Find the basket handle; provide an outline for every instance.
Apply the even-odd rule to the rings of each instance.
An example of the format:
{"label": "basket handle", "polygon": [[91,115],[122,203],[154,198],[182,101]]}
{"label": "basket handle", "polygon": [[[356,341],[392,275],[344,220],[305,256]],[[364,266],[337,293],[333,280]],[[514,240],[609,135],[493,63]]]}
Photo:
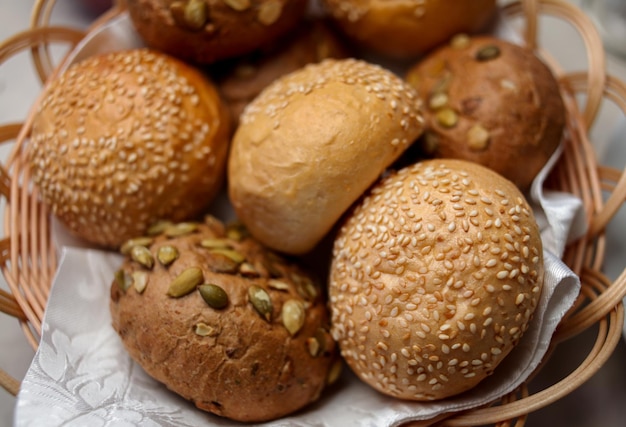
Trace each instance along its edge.
{"label": "basket handle", "polygon": [[534,50],[537,50],[537,40],[539,32],[538,16],[551,15],[557,17],[570,24],[580,33],[585,46],[588,67],[586,73],[587,84],[585,88],[585,106],[582,116],[586,127],[589,128],[595,120],[603,99],[606,76],[605,69],[605,51],[601,37],[591,19],[576,6],[563,0],[518,0],[503,7],[503,13],[512,17],[523,17],[526,23],[524,37],[527,46]]}
{"label": "basket handle", "polygon": [[[0,311],[6,314],[25,322],[26,318],[21,308],[12,294],[0,289]],[[13,395],[17,395],[19,390],[20,382],[0,368],[0,386]],[[15,139],[21,130],[22,124],[17,123],[7,125],[0,127],[0,143]],[[0,195],[4,197],[8,200],[10,196],[10,178],[5,168],[0,164]],[[9,255],[10,241],[8,237],[0,240],[0,264],[4,266]]]}
{"label": "basket handle", "polygon": [[[55,71],[58,67],[58,64],[54,64],[49,49],[49,44],[42,43],[31,46],[31,53],[34,65],[41,82],[45,83]],[[37,0],[32,9],[30,24],[32,30],[46,28],[50,28],[50,19],[57,0]],[[112,7],[101,15],[91,23],[87,31],[88,32],[109,20],[120,13],[125,9],[124,0],[115,0]],[[83,36],[87,33],[82,33]]]}
{"label": "basket handle", "polygon": [[[84,37],[83,33],[72,29],[57,27],[49,27],[30,30],[19,33],[0,43],[0,65],[13,56],[30,47],[55,42],[69,42],[73,47]],[[28,319],[15,296],[15,289],[10,286],[11,292],[0,290],[0,311],[17,319],[24,326]],[[21,123],[13,123],[0,126],[0,143],[17,139],[25,126]],[[0,368],[0,386],[13,395],[17,395],[20,386],[20,382]],[[4,165],[0,165],[0,195],[10,202],[11,186],[11,178]],[[0,265],[4,271],[10,253],[11,239],[8,237],[0,239]]]}

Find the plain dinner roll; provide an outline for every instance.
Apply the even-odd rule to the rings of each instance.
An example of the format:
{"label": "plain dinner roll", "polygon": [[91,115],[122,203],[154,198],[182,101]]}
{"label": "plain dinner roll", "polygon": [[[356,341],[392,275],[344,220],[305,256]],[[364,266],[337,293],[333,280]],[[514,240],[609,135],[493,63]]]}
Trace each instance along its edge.
{"label": "plain dinner roll", "polygon": [[245,109],[233,139],[228,166],[229,195],[237,216],[262,243],[274,249],[293,254],[304,254],[321,240],[343,213],[422,132],[423,122],[420,99],[415,90],[395,75],[379,66],[353,59],[335,60],[330,59],[317,64],[312,64],[279,79],[267,88]]}
{"label": "plain dinner roll", "polygon": [[229,114],[212,83],[197,70],[176,59],[155,51],[140,49],[93,56],[72,66],[58,79],[47,87],[34,119],[28,153],[34,181],[44,202],[69,230],[78,236],[102,246],[116,247],[128,238],[142,234],[149,225],[159,219],[183,220],[197,215],[208,206],[222,186],[229,141]]}
{"label": "plain dinner roll", "polygon": [[509,181],[485,167],[465,161],[444,159],[420,162],[390,175],[372,188],[348,218],[335,240],[330,277],[330,300],[333,337],[338,341],[342,356],[363,381],[382,393],[408,400],[433,400],[447,397],[469,390],[490,374],[515,346],[528,326],[542,290],[544,272],[542,246],[538,228],[531,210],[520,191]]}

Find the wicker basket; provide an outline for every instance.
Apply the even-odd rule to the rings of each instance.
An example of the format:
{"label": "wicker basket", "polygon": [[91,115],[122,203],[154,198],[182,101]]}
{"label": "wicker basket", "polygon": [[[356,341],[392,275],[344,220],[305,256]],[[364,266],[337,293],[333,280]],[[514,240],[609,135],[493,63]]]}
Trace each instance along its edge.
{"label": "wicker basket", "polygon": [[[580,338],[581,333],[593,327],[597,332],[596,342],[583,362],[563,380],[530,395],[528,384],[524,384],[515,392],[488,406],[457,414],[440,420],[438,425],[471,426],[490,424],[523,426],[529,413],[553,403],[577,388],[598,371],[611,355],[621,337],[624,314],[622,299],[626,294],[626,270],[613,283],[601,272],[607,240],[604,230],[626,199],[626,173],[599,165],[588,134],[602,102],[611,101],[626,115],[626,84],[606,74],[602,42],[591,21],[576,7],[562,0],[520,0],[502,7],[504,18],[519,19],[524,24],[522,37],[527,45],[535,49],[551,66],[559,79],[568,113],[567,128],[564,153],[548,181],[547,187],[572,193],[582,199],[589,231],[585,236],[567,246],[563,260],[582,280],[582,289],[575,305],[561,322],[551,342],[552,349],[565,340]],[[23,149],[28,140],[33,113],[23,123],[0,126],[0,141],[14,141],[12,150],[4,166],[0,164],[0,193],[6,198],[4,236],[0,241],[0,266],[11,292],[0,291],[0,310],[18,319],[27,341],[35,348],[38,344],[44,312],[50,288],[57,266],[54,243],[51,239],[49,211],[40,202],[36,191],[30,183],[30,175]],[[85,32],[48,25],[55,0],[37,0],[33,10],[30,30],[18,34],[0,44],[0,65],[13,55],[26,49],[31,49],[34,65],[42,83],[53,78],[58,69],[49,52],[49,46],[55,43],[68,43],[73,47],[85,36]],[[587,57],[587,72],[565,74],[547,52],[542,51],[537,44],[538,20],[543,15],[553,15],[571,24],[580,34],[585,45]],[[0,384],[15,396],[19,389],[19,382],[0,370]],[[87,31],[93,30],[121,12],[124,7],[117,5],[100,17]],[[540,366],[533,377],[542,375]]]}

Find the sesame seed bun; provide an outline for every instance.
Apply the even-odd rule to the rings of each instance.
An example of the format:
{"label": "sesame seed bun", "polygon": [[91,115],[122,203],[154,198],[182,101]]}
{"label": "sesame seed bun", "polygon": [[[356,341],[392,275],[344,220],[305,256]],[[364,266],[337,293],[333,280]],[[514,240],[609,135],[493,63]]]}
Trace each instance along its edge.
{"label": "sesame seed bun", "polygon": [[229,141],[229,114],[213,85],[198,71],[181,62],[163,54],[145,49],[139,49],[91,57],[70,67],[62,76],[47,87],[34,120],[28,154],[34,182],[43,200],[72,233],[90,242],[107,247],[115,247],[131,237],[143,234],[147,227],[158,219],[184,220],[201,212],[217,194],[222,185]]}
{"label": "sesame seed bun", "polygon": [[237,216],[262,243],[274,249],[293,254],[302,254],[312,249],[330,230],[343,213],[422,132],[421,102],[415,91],[401,79],[381,67],[354,59],[329,60],[309,65],[278,80],[264,90],[245,110],[233,139],[228,168],[229,195]]}
{"label": "sesame seed bun", "polygon": [[403,399],[422,401],[440,399],[469,390],[490,374],[515,346],[528,326],[541,293],[544,271],[541,239],[532,211],[519,190],[509,181],[485,167],[465,161],[442,159],[421,162],[389,175],[370,190],[343,225],[334,243],[329,290],[333,334],[347,363],[362,380],[380,392]]}
{"label": "sesame seed bun", "polygon": [[363,47],[385,56],[397,58],[411,58],[422,54],[444,42],[458,32],[475,32],[484,28],[496,11],[496,0],[419,0],[415,1],[395,0],[322,0],[332,17],[347,36]]}
{"label": "sesame seed bun", "polygon": [[557,79],[531,49],[489,36],[471,37],[460,35],[435,51],[407,71],[406,80],[417,88],[426,105],[427,131],[422,139],[424,151],[435,157],[465,159],[487,166],[509,179],[523,190],[527,189],[560,144],[565,126],[566,113]]}

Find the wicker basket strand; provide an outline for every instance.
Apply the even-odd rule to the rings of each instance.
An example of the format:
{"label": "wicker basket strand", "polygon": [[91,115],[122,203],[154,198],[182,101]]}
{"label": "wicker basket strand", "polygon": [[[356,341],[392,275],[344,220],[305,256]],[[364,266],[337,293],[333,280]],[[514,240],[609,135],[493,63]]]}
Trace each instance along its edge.
{"label": "wicker basket strand", "polygon": [[[585,235],[567,246],[562,260],[582,279],[581,292],[574,306],[562,321],[552,339],[550,353],[563,341],[579,337],[582,332],[595,328],[597,335],[595,343],[579,366],[562,380],[531,394],[527,382],[493,405],[410,425],[474,426],[488,424],[524,426],[528,414],[555,402],[579,387],[596,373],[611,356],[621,337],[624,318],[622,300],[626,294],[626,270],[613,282],[602,273],[607,244],[606,228],[626,200],[626,171],[599,165],[589,133],[603,102],[611,102],[626,115],[626,84],[606,73],[604,52],[600,36],[587,16],[574,6],[562,0],[519,0],[502,7],[504,19],[521,20],[523,24],[521,36],[526,44],[546,60],[559,79],[568,115],[562,156],[546,183],[548,188],[571,193],[582,199],[588,230]],[[6,200],[3,237],[0,241],[0,266],[11,292],[0,291],[0,310],[18,320],[26,338],[33,348],[37,348],[50,287],[57,267],[56,248],[52,238],[49,211],[39,200],[36,189],[32,186],[24,148],[27,144],[33,111],[23,123],[0,126],[0,142],[13,141],[12,150],[4,165],[0,165],[0,193]],[[54,78],[61,67],[55,64],[49,49],[53,43],[68,43],[73,48],[85,35],[85,31],[51,26],[50,21],[55,0],[38,0],[33,7],[30,30],[16,35],[0,44],[0,65],[19,52],[30,50],[38,76],[44,84]],[[540,18],[546,15],[554,16],[572,25],[583,39],[588,68],[584,72],[564,73],[553,58],[539,47]],[[0,385],[14,395],[19,391],[19,382],[0,370]],[[119,3],[93,23],[87,31],[92,31],[124,10]],[[541,374],[543,363],[528,381]]]}

